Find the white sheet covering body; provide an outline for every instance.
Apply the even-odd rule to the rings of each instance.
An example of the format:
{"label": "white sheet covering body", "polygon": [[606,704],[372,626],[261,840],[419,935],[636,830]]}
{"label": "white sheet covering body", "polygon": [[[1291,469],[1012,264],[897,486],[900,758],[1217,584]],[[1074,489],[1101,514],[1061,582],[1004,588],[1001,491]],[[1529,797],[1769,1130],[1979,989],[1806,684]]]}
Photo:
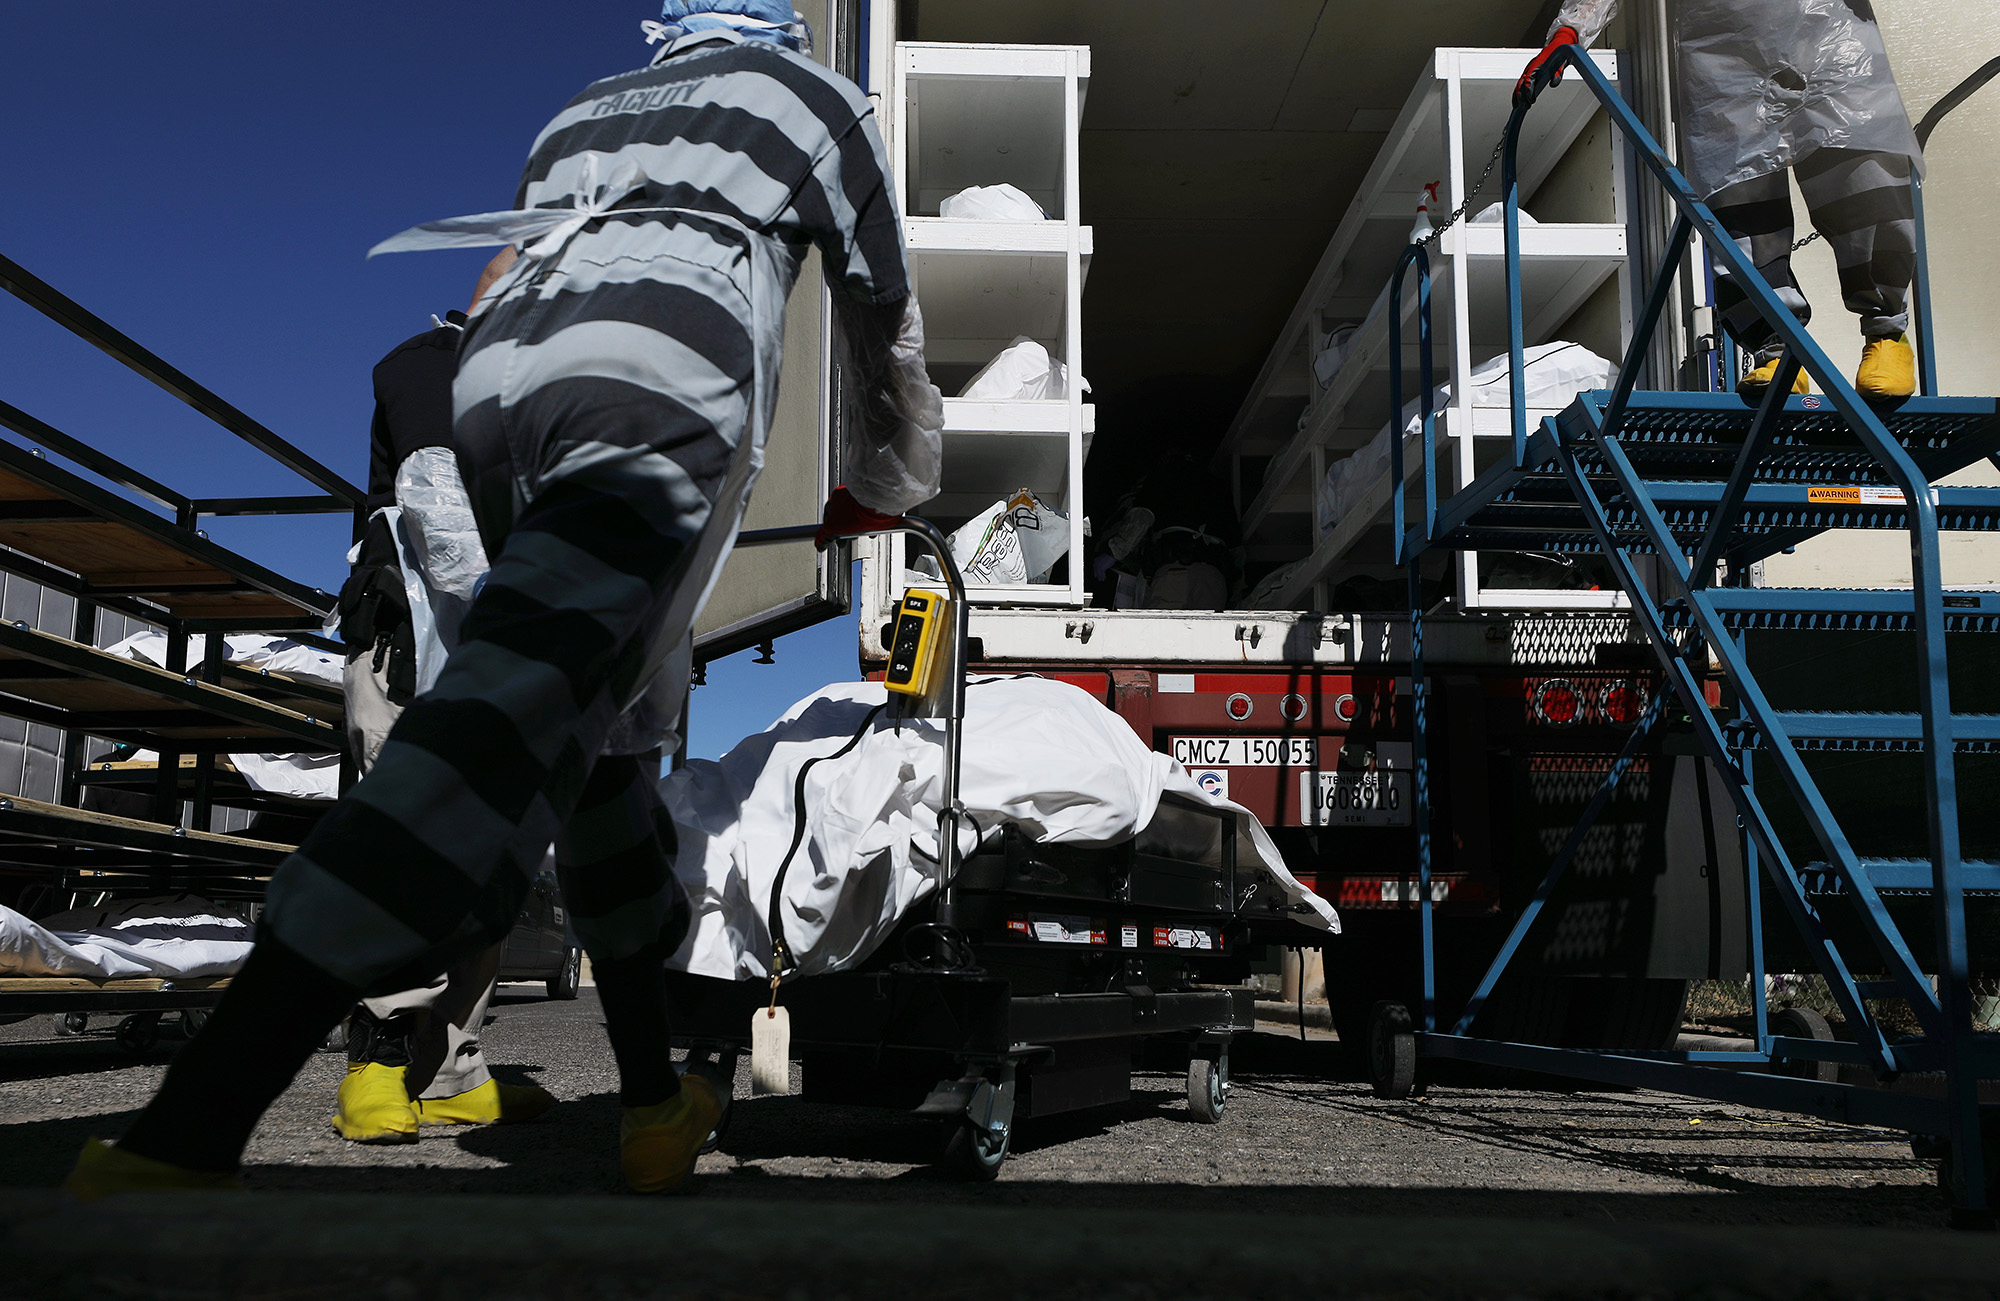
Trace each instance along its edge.
{"label": "white sheet covering body", "polygon": [[[1245,809],[1202,792],[1179,763],[1144,746],[1123,720],[1078,688],[1042,678],[976,679],[968,686],[960,795],[972,822],[962,833],[961,853],[1010,822],[1041,843],[1115,843],[1132,838],[1149,824],[1163,794],[1170,792],[1235,813],[1238,863],[1262,865],[1284,897],[1307,907],[1296,919],[1334,934],[1340,929],[1333,907],[1292,877],[1264,829]],[[868,957],[909,908],[934,890],[944,728],[940,719],[892,721],[885,709],[848,754],[816,764],[805,777],[805,838],[788,871],[780,902],[785,938],[799,965],[786,976],[823,974],[853,967]],[[806,762],[841,751],[888,695],[879,683],[832,685],[796,705],[766,731],[745,740],[718,761],[695,760],[663,780],[662,794],[680,840],[675,872],[693,904],[693,924],[669,967],[730,980],[769,978],[769,891],[794,836],[798,777]]]}
{"label": "white sheet covering body", "polygon": [[231,974],[243,965],[252,947],[252,926],[235,906],[187,894],[124,901],[110,906],[73,910],[36,921],[0,906],[0,975],[102,979],[207,977]]}
{"label": "white sheet covering body", "polygon": [[[252,790],[262,793],[331,801],[338,797],[339,754],[241,754],[227,756]],[[338,687],[342,686],[344,662],[340,656],[283,637],[264,634],[235,634],[225,637],[227,662],[242,668],[259,669]],[[108,651],[165,668],[168,640],[163,632],[143,631],[114,644]],[[189,637],[188,664],[201,664],[206,654],[206,636],[196,635]],[[142,750],[132,757],[142,761],[158,761],[155,752]]]}
{"label": "white sheet covering body", "polygon": [[[1566,408],[1579,392],[1608,387],[1616,380],[1617,364],[1601,357],[1576,342],[1556,341],[1524,348],[1524,392],[1528,408]],[[1315,510],[1318,536],[1325,537],[1350,511],[1379,509],[1389,499],[1375,492],[1377,480],[1391,471],[1389,431],[1385,429],[1352,455],[1332,463],[1316,491]],[[1469,389],[1472,407],[1511,407],[1511,360],[1504,352],[1481,363],[1471,372]],[[1404,405],[1405,473],[1414,473],[1421,460],[1421,408],[1415,399]],[[1432,411],[1439,416],[1453,403],[1449,382],[1433,389]],[[1444,448],[1440,423],[1440,453]]]}

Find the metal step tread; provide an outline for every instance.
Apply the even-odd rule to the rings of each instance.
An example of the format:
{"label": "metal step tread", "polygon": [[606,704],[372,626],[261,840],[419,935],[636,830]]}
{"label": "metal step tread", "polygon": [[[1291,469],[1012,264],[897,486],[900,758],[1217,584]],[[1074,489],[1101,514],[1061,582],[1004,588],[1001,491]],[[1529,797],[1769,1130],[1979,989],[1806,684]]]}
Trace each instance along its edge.
{"label": "metal step tread", "polygon": [[[1856,862],[1877,892],[1901,895],[1928,895],[1932,890],[1934,871],[1931,859],[1911,857],[1861,857]],[[2000,893],[2000,860],[1961,859],[1959,879],[1967,893],[1986,894]],[[1813,893],[1840,893],[1845,876],[1837,866],[1821,861],[1804,864],[1799,872],[1808,882],[1807,889]]]}

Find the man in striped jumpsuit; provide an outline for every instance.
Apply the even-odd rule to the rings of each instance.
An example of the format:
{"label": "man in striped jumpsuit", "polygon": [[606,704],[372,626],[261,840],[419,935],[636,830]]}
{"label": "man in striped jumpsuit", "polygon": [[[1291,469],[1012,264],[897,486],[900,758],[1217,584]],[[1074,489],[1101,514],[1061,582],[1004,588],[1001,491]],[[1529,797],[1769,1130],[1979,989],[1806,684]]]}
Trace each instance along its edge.
{"label": "man in striped jumpsuit", "polygon": [[[1802,325],[1812,312],[1791,271],[1793,223],[1787,167],[1796,178],[1814,224],[1834,251],[1844,303],[1858,317],[1864,345],[1855,385],[1865,397],[1902,398],[1915,392],[1915,356],[1907,338],[1909,288],[1916,264],[1912,173],[1921,166],[1921,153],[1891,72],[1881,34],[1868,0],[1675,0],[1670,4],[1684,142],[1681,166],[1694,189]],[[1783,345],[1725,268],[1717,267],[1716,297],[1726,330],[1753,359],[1737,390],[1754,401],[1774,379]],[[1523,84],[1558,44],[1591,45],[1618,10],[1618,0],[1564,0],[1544,51],[1523,75]],[[1796,391],[1807,391],[1803,371],[1795,380]]]}
{"label": "man in striped jumpsuit", "polygon": [[455,387],[456,429],[492,568],[436,685],[403,712],[372,769],[320,823],[273,880],[258,946],[201,1035],[179,1055],[156,1097],[117,1146],[88,1144],[67,1186],[83,1198],[124,1189],[228,1184],[257,1119],[356,998],[421,985],[456,958],[504,935],[551,840],[576,933],[590,954],[620,1075],[623,1177],[634,1191],[667,1190],[683,1180],[722,1105],[706,1080],[677,1077],[669,1058],[662,963],[687,925],[687,907],[668,871],[675,833],[636,754],[653,748],[686,686],[688,633],[733,539],[756,470],[777,387],[784,304],[802,259],[817,245],[839,312],[861,401],[849,429],[846,489],[828,506],[828,530],[851,533],[935,494],[943,405],[926,377],[884,148],[862,92],[797,52],[804,25],[770,0],[667,0],[661,53],[648,67],[590,85],[534,143],[514,211],[435,223],[396,247],[478,243],[527,245],[469,323]]}

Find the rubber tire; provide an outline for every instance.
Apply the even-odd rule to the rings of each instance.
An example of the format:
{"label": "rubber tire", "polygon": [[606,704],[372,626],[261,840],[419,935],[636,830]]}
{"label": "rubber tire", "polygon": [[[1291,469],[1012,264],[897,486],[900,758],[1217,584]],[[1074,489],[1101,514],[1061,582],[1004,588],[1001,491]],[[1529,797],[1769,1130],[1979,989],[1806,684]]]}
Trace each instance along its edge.
{"label": "rubber tire", "polygon": [[1369,1020],[1368,1043],[1368,1067],[1371,1086],[1378,1097],[1394,1100],[1408,1099],[1415,1090],[1416,1056],[1413,1021],[1407,1007],[1399,1002],[1385,1000],[1374,1003]]}
{"label": "rubber tire", "polygon": [[[1835,1037],[1825,1017],[1810,1008],[1795,1007],[1779,1010],[1768,1019],[1772,1035],[1830,1042]],[[1839,1081],[1839,1064],[1833,1062],[1788,1061],[1773,1064],[1771,1073],[1830,1084]]]}
{"label": "rubber tire", "polygon": [[571,1001],[578,997],[580,987],[582,950],[573,946],[565,951],[562,965],[557,974],[546,981],[547,996],[552,1000]]}
{"label": "rubber tire", "polygon": [[80,1036],[87,1032],[90,1014],[78,1012],[55,1015],[53,1019],[56,1033],[63,1036]]}
{"label": "rubber tire", "polygon": [[940,1165],[943,1171],[952,1178],[968,1182],[989,1182],[996,1179],[1011,1145],[1011,1130],[994,1145],[987,1130],[962,1119],[953,1124],[944,1144]]}
{"label": "rubber tire", "polygon": [[133,1013],[120,1020],[116,1030],[116,1042],[129,1053],[142,1054],[150,1051],[158,1044],[160,1013]]}
{"label": "rubber tire", "polygon": [[1191,1060],[1187,1071],[1187,1093],[1190,1110],[1196,1122],[1207,1124],[1219,1123],[1222,1119],[1227,1105],[1227,1083],[1225,1070],[1219,1061],[1199,1057]]}
{"label": "rubber tire", "polygon": [[181,1011],[179,1015],[179,1028],[183,1040],[191,1040],[197,1036],[208,1022],[211,1014],[207,1009],[188,1008]]}

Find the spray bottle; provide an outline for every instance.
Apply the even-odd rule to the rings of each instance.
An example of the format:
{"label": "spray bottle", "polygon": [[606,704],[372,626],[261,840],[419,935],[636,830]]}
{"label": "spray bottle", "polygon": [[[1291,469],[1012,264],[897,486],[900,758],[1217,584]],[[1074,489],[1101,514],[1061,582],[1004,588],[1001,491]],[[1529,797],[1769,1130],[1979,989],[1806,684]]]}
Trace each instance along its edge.
{"label": "spray bottle", "polygon": [[1412,228],[1409,243],[1418,243],[1430,236],[1434,229],[1428,214],[1429,205],[1437,201],[1437,192],[1440,182],[1434,181],[1424,185],[1424,197],[1419,203],[1415,222]]}

